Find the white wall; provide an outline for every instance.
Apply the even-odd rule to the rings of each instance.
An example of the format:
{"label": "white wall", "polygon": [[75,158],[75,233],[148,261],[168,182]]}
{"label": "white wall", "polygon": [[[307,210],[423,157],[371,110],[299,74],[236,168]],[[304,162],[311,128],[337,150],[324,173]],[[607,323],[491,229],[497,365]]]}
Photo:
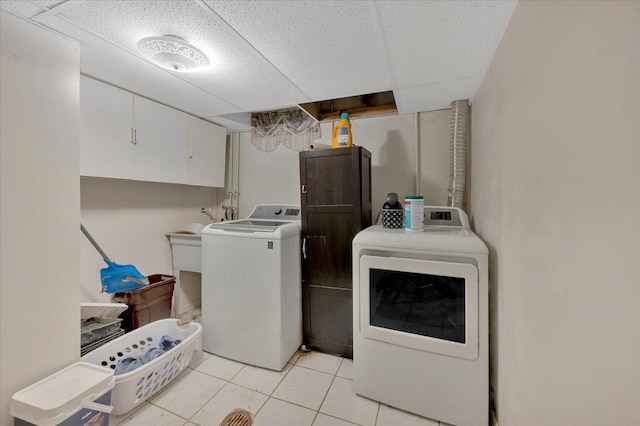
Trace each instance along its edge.
{"label": "white wall", "polygon": [[281,145],[276,150],[269,152],[258,151],[250,142],[250,132],[241,132],[240,136],[238,202],[238,217],[243,218],[248,216],[256,204],[278,203],[283,204],[300,204],[299,187],[299,181],[298,152],[290,150]]}
{"label": "white wall", "polygon": [[0,425],[13,424],[8,413],[12,394],[80,359],[80,293],[79,176],[78,111],[79,97],[79,44],[0,11],[0,81],[1,85],[0,124],[0,337]]}
{"label": "white wall", "polygon": [[[353,144],[367,148],[372,154],[372,171],[373,217],[376,218],[388,192],[397,192],[400,198],[415,193],[416,179],[416,116],[411,114],[352,119]],[[281,145],[271,152],[260,152],[250,143],[250,132],[242,132],[240,139],[240,146],[239,217],[246,217],[256,204],[278,202],[299,204],[299,153],[290,150]],[[449,158],[448,147],[450,110],[419,113],[421,144],[421,190],[426,202],[443,205],[447,200]],[[313,143],[330,145],[333,122],[321,122],[322,137]]]}
{"label": "white wall", "polygon": [[419,191],[425,198],[425,205],[446,205],[448,198],[448,190],[450,170],[450,155],[449,151],[450,137],[451,109],[420,113],[420,174],[421,178]]}
{"label": "white wall", "polygon": [[[164,234],[177,231],[183,225],[194,222],[204,224],[211,222],[209,217],[201,213],[201,207],[216,207],[223,199],[222,195],[218,198],[218,190],[212,188],[158,183],[90,178],[83,178],[81,180],[81,219],[86,228],[113,262],[134,264],[142,274],[149,275],[159,273],[173,275],[170,242]],[[87,239],[82,235],[81,242],[82,290],[82,302],[110,302],[110,294],[100,292],[101,287],[99,270],[106,266],[99,254]]]}
{"label": "white wall", "polygon": [[476,230],[490,247],[492,380],[497,396],[498,418],[501,426],[538,425],[639,425],[640,342],[639,321],[640,280],[638,276],[640,181],[640,2],[519,2],[473,105],[471,215]]}

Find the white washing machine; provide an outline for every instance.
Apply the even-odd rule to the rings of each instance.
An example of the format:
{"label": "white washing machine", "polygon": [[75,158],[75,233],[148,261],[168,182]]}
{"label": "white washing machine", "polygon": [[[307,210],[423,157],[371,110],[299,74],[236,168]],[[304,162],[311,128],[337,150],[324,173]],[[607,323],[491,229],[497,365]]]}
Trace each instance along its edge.
{"label": "white washing machine", "polygon": [[445,207],[425,207],[425,224],[423,232],[408,232],[403,229],[385,229],[379,224],[361,231],[353,240],[354,386],[356,393],[412,413],[458,426],[476,426],[489,424],[488,279],[488,248],[470,229],[467,215],[461,209]]}
{"label": "white washing machine", "polygon": [[257,366],[280,371],[302,343],[301,285],[300,264],[300,236],[301,224],[300,205],[257,205],[247,219],[210,224],[202,232],[202,321],[203,331],[202,350],[230,359]]}

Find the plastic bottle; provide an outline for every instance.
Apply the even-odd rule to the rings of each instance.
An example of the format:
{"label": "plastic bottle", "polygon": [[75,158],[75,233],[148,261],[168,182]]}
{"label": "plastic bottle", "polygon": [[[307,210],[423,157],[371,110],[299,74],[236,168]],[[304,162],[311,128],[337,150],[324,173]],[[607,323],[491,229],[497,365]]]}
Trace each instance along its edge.
{"label": "plastic bottle", "polygon": [[352,146],[352,134],[350,121],[348,113],[342,113],[340,121],[336,125],[333,130],[332,143],[332,148],[347,148]]}
{"label": "plastic bottle", "polygon": [[424,196],[411,196],[405,196],[405,207],[404,211],[405,227],[406,231],[420,232],[423,230],[424,216]]}
{"label": "plastic bottle", "polygon": [[387,194],[385,203],[383,205],[383,209],[402,209],[402,205],[401,204],[398,200],[398,194],[394,192],[392,192]]}

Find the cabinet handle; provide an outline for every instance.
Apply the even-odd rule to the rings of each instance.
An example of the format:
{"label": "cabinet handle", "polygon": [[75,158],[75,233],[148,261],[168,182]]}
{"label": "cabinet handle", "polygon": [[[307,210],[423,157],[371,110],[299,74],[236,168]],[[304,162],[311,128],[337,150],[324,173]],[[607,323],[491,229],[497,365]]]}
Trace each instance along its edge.
{"label": "cabinet handle", "polygon": [[193,158],[193,146],[190,145],[189,147],[188,154],[188,158]]}
{"label": "cabinet handle", "polygon": [[307,192],[307,186],[303,184],[301,187],[301,190],[302,194],[306,194]]}
{"label": "cabinet handle", "polygon": [[307,258],[306,253],[306,237],[304,237],[302,243],[302,251],[303,259],[305,259]]}
{"label": "cabinet handle", "polygon": [[137,129],[134,128],[133,131],[134,129],[134,144],[137,144]]}
{"label": "cabinet handle", "polygon": [[134,128],[130,128],[131,134],[130,138],[130,142],[131,144],[135,144],[134,133]]}

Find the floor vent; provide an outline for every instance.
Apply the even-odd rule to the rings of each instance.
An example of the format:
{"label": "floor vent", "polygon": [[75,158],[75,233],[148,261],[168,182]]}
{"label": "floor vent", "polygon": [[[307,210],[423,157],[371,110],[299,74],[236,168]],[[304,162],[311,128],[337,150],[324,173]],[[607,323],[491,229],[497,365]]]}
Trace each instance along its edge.
{"label": "floor vent", "polygon": [[253,415],[249,412],[245,410],[240,409],[236,409],[227,414],[226,416],[220,424],[220,426],[251,426],[253,423]]}

